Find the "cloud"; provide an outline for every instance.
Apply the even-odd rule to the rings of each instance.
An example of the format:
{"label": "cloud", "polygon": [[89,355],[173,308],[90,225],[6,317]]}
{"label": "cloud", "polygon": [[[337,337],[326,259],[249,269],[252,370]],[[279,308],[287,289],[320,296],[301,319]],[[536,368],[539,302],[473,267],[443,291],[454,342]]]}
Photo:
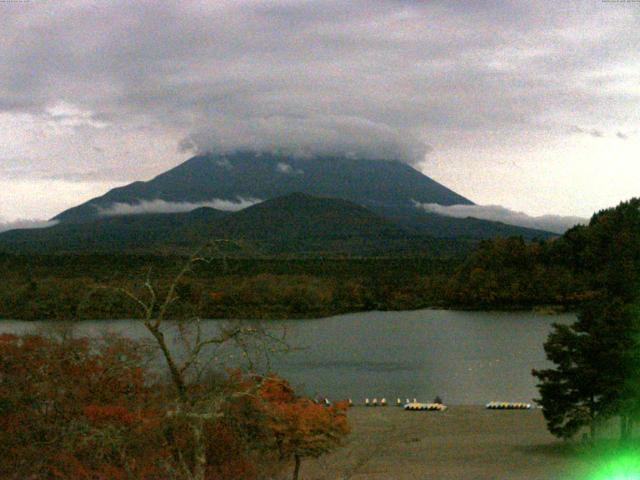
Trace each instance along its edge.
{"label": "cloud", "polygon": [[575,125],[570,128],[570,133],[586,134],[596,138],[602,138],[604,137],[604,133],[602,130],[595,128],[586,129]]}
{"label": "cloud", "polygon": [[57,224],[57,221],[51,221],[31,219],[18,219],[18,220],[7,222],[0,221],[0,232],[19,229],[29,229],[48,228],[53,226]]}
{"label": "cloud", "polygon": [[281,173],[288,174],[294,173],[293,172],[293,166],[292,168],[289,164],[283,163],[282,162],[277,164],[276,170]]}
{"label": "cloud", "polygon": [[218,160],[215,162],[219,167],[227,169],[232,169],[233,167],[229,160],[225,158],[221,158],[223,159]]}
{"label": "cloud", "polygon": [[236,201],[220,199],[215,199],[204,202],[170,202],[159,199],[149,201],[146,200],[133,204],[115,202],[108,207],[96,207],[100,216],[115,216],[160,213],[175,213],[188,212],[203,207],[207,207],[225,211],[237,211],[261,202],[259,199],[238,197]]}
{"label": "cloud", "polygon": [[443,206],[438,204],[428,203],[421,203],[413,201],[416,207],[431,213],[458,218],[465,218],[470,217],[500,222],[508,224],[543,230],[561,234],[572,227],[579,224],[587,224],[590,219],[573,216],[545,215],[539,216],[530,216],[523,212],[514,211],[498,205],[459,205]]}
{"label": "cloud", "polygon": [[108,122],[97,120],[93,112],[86,110],[84,110],[74,105],[61,101],[59,101],[54,104],[46,108],[45,111],[50,119],[62,126],[73,127],[87,126],[95,128],[104,128],[110,125]]}
{"label": "cloud", "polygon": [[[276,116],[246,119],[230,118],[218,118],[190,135],[182,141],[180,146],[182,150],[190,150],[196,153],[226,153],[239,150],[278,152],[301,157],[312,157],[316,155],[345,155],[358,158],[371,159],[393,159],[413,163],[421,162],[432,148],[408,133],[381,123],[353,116],[322,115],[310,117],[298,117]],[[295,173],[288,171],[280,170],[284,173]]]}
{"label": "cloud", "polygon": [[[631,117],[637,92],[633,65],[639,61],[636,49],[620,48],[637,43],[636,12],[623,6],[582,9],[555,2],[398,2],[394,0],[321,0],[309,2],[239,0],[208,2],[59,1],[26,3],[17,8],[3,6],[0,25],[5,36],[14,40],[2,52],[4,62],[13,66],[0,72],[0,110],[37,114],[47,111],[63,123],[141,128],[155,126],[158,135],[186,141],[192,133],[198,137],[197,148],[207,150],[251,145],[257,148],[284,147],[301,151],[344,150],[363,156],[392,156],[413,161],[426,145],[464,139],[470,146],[491,132],[501,131],[503,140],[533,130],[553,131],[558,123],[588,115],[605,123]],[[157,166],[151,158],[142,159],[151,175]],[[122,165],[127,161],[120,157],[102,161]],[[152,141],[148,129],[137,142]],[[110,140],[118,142],[117,131]]]}
{"label": "cloud", "polygon": [[[590,136],[596,138],[603,138],[607,135],[604,130],[596,128],[584,128],[574,125],[568,129],[569,133],[574,134],[582,134]],[[611,134],[616,138],[623,140],[627,140],[633,132],[625,132],[618,130]]]}
{"label": "cloud", "polygon": [[[353,0],[290,1],[220,0],[213,2],[154,2],[59,0],[52,2],[0,2],[0,31],[9,41],[0,46],[0,59],[12,68],[0,69],[0,141],[5,159],[30,158],[34,176],[80,181],[89,178],[121,183],[153,177],[200,151],[223,151],[234,148],[283,149],[301,155],[344,153],[366,158],[390,157],[421,164],[427,174],[437,161],[466,178],[478,168],[481,147],[493,157],[509,150],[519,153],[518,163],[540,162],[536,154],[545,148],[557,160],[549,165],[550,176],[575,161],[584,166],[584,154],[553,145],[565,138],[568,125],[589,125],[589,134],[637,130],[636,108],[640,94],[637,77],[640,59],[637,5],[592,3],[589,9],[572,0],[528,2]],[[584,205],[584,186],[566,183],[575,205]],[[483,198],[493,198],[512,183],[484,187]],[[551,209],[558,204],[558,195],[545,201]],[[596,178],[588,186],[602,190]],[[64,192],[50,190],[49,199]],[[4,178],[4,162],[0,168],[0,179]]]}
{"label": "cloud", "polygon": [[112,182],[80,182],[60,180],[41,180],[30,178],[16,178],[4,179],[0,177],[0,221],[9,222],[27,218],[43,218],[50,219],[70,205],[76,205],[101,195],[108,189],[114,186]]}
{"label": "cloud", "polygon": [[304,171],[301,169],[296,169],[290,165],[286,163],[283,162],[279,162],[276,167],[276,171],[283,174],[288,175],[303,175]]}

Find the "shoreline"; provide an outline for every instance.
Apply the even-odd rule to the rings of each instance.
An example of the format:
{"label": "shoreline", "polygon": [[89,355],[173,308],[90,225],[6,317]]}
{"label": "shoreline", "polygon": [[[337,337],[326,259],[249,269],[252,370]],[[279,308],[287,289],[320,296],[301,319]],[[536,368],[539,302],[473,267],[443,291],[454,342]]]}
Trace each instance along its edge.
{"label": "shoreline", "polygon": [[567,478],[588,478],[588,474],[578,475],[589,470],[589,459],[582,454],[578,442],[564,442],[549,435],[540,409],[524,410],[488,410],[481,406],[469,405],[453,405],[443,412],[409,412],[392,406],[371,408],[357,407],[349,410],[348,416],[352,431],[345,446],[327,457],[303,462],[302,473],[304,478],[319,480],[346,478],[353,480],[409,480],[428,478],[443,480],[456,480],[467,478],[478,480],[502,479],[517,480],[543,480]]}
{"label": "shoreline", "polygon": [[[498,308],[494,307],[486,308],[453,305],[449,306],[439,305],[433,305],[425,307],[401,309],[361,309],[327,312],[319,312],[313,315],[303,316],[282,315],[278,316],[257,316],[251,317],[238,315],[207,317],[200,320],[213,321],[235,320],[250,321],[266,321],[299,320],[303,321],[310,320],[318,320],[353,314],[364,314],[372,312],[383,312],[387,313],[400,312],[439,311],[477,312],[490,313],[533,313],[546,316],[552,316],[575,313],[575,310],[559,305],[541,305],[504,308]],[[88,318],[63,319],[59,318],[41,318],[37,319],[29,318],[24,319],[18,318],[6,318],[0,317],[0,321],[21,322],[88,322],[111,321],[134,321],[143,319],[132,317]],[[167,319],[176,322],[184,319],[179,318]]]}

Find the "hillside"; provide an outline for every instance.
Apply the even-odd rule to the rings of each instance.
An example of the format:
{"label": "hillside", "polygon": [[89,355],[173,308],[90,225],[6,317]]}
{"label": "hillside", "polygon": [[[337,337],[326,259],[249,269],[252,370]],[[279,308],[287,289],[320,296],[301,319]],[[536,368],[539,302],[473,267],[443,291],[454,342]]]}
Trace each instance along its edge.
{"label": "hillside", "polygon": [[237,212],[224,212],[210,208],[200,208],[186,213],[104,216],[81,222],[62,222],[48,229],[16,230],[0,234],[0,249],[11,252],[65,252],[69,253],[118,252],[187,253],[214,239],[242,240],[248,255],[298,254],[307,255],[331,254],[336,255],[424,254],[449,255],[468,251],[472,243],[464,240],[458,241],[437,240],[427,235],[405,229],[359,205],[345,200],[314,197],[306,194],[294,193],[266,201]]}
{"label": "hillside", "polygon": [[479,240],[500,237],[522,236],[526,240],[545,239],[557,236],[553,233],[541,230],[506,224],[501,222],[485,220],[471,217],[463,218],[454,218],[426,212],[420,209],[414,208],[386,206],[373,207],[372,210],[408,230],[421,234],[431,235],[440,238],[461,238]]}
{"label": "hillside", "polygon": [[488,240],[481,243],[479,247],[450,278],[443,292],[443,298],[449,305],[478,308],[505,308],[524,307],[542,304],[572,306],[604,295],[624,299],[632,298],[637,294],[640,277],[640,198],[634,198],[615,207],[603,210],[593,215],[588,225],[577,225],[555,240],[526,243],[517,238]]}
{"label": "hillside", "polygon": [[231,238],[280,239],[289,238],[301,239],[310,237],[319,238],[347,238],[353,236],[364,236],[374,238],[407,235],[400,227],[362,207],[346,200],[314,197],[303,193],[295,193],[269,200],[232,214],[221,226],[223,232]]}
{"label": "hillside", "polygon": [[191,247],[193,240],[182,237],[200,225],[213,224],[228,214],[224,212],[209,208],[205,208],[186,213],[134,215],[122,216],[98,217],[89,222],[79,223],[61,223],[49,228],[37,229],[14,230],[0,233],[0,250],[15,252],[82,252],[139,251],[158,250],[162,245],[185,246]]}
{"label": "hillside", "polygon": [[[416,203],[471,204],[468,200],[405,164],[397,161],[356,159],[345,157],[300,158],[285,155],[248,152],[238,152],[231,154],[197,156],[147,182],[135,182],[65,211],[53,218],[60,223],[52,228],[0,233],[0,249],[12,252],[117,252],[178,254],[190,251],[213,239],[243,240],[253,254],[354,255],[454,255],[467,252],[480,240],[500,236],[521,236],[527,240],[551,237],[548,232],[472,218],[453,218],[426,212],[416,207]],[[237,202],[252,206],[233,212],[219,210],[209,207],[238,208]],[[169,211],[192,209],[182,213],[160,213]]]}

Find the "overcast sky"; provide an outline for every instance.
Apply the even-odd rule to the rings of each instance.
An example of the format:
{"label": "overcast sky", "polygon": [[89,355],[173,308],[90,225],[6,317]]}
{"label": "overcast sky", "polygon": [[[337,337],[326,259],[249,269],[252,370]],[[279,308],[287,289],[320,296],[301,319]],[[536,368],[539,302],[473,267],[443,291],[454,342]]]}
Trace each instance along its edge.
{"label": "overcast sky", "polygon": [[27,0],[0,4],[0,219],[47,218],[116,186],[162,173],[200,150],[244,147],[325,150],[352,150],[364,156],[378,152],[394,155],[480,205],[498,205],[530,215],[587,215],[640,193],[640,3],[596,0],[510,1],[453,0],[445,1],[207,1]]}

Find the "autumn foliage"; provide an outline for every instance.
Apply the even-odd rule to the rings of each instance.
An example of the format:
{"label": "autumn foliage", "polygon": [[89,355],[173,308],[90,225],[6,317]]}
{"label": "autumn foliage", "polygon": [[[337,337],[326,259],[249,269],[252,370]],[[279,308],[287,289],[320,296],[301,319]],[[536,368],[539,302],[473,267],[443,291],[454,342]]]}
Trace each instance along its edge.
{"label": "autumn foliage", "polygon": [[[116,338],[89,341],[85,339],[0,335],[0,478],[19,480],[40,478],[102,480],[190,478],[180,465],[189,465],[193,458],[192,426],[187,418],[175,414],[177,400],[171,386],[156,378],[145,367],[139,346],[132,341]],[[207,480],[272,478],[292,468],[297,472],[301,458],[321,455],[337,447],[348,432],[344,406],[324,407],[296,394],[286,381],[276,376],[256,377],[233,372],[214,386],[205,383],[188,385],[191,398],[206,398],[206,392],[215,389],[223,400],[219,413],[204,421]]]}
{"label": "autumn foliage", "polygon": [[286,380],[276,377],[272,377],[263,381],[259,387],[258,392],[263,403],[263,408],[268,420],[268,425],[274,437],[278,452],[283,457],[317,457],[335,448],[349,431],[346,419],[346,411],[347,405],[344,401],[328,407],[317,403],[308,398],[298,397]]}
{"label": "autumn foliage", "polygon": [[73,478],[82,479],[157,478],[162,460],[162,449],[153,449],[153,443],[162,441],[159,435],[160,411],[153,405],[153,396],[145,384],[144,371],[139,365],[140,360],[130,342],[121,339],[91,344],[86,340],[53,340],[38,336],[20,337],[3,334],[0,338],[0,477],[5,478]]}

